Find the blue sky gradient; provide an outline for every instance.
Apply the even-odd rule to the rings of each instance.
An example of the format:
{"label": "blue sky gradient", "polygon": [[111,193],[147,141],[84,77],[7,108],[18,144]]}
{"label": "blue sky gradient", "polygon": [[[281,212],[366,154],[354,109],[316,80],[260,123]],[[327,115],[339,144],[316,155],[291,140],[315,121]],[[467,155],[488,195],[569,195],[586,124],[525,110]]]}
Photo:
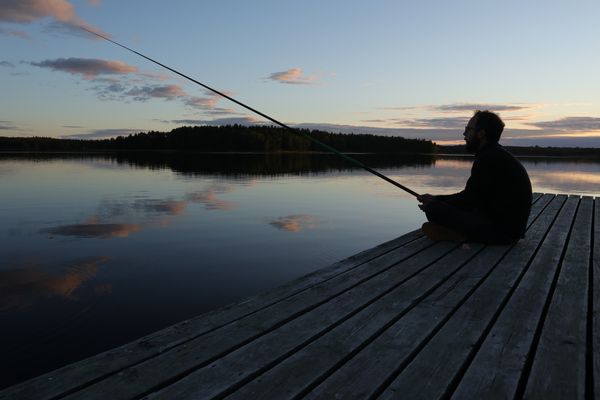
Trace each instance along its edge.
{"label": "blue sky gradient", "polygon": [[0,9],[0,136],[106,137],[148,130],[166,131],[182,125],[236,122],[261,123],[261,119],[152,64],[113,45],[85,34],[77,26],[92,28],[228,94],[286,123],[343,132],[359,132],[429,138],[439,143],[460,143],[462,129],[475,108],[487,108],[499,112],[507,126],[501,143],[513,145],[600,146],[600,53],[596,51],[600,36],[596,20],[600,12],[600,3],[593,1],[558,2],[510,1],[496,2],[446,1],[305,1],[205,2],[141,0],[118,1],[3,0]]}

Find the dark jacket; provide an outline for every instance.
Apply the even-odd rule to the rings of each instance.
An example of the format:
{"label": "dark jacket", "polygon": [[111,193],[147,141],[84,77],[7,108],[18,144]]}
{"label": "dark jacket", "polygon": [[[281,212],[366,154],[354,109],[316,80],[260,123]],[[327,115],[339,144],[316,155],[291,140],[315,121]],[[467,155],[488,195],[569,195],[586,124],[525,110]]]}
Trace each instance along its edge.
{"label": "dark jacket", "polygon": [[471,175],[464,190],[456,194],[436,197],[463,209],[475,211],[489,217],[502,233],[515,240],[524,236],[532,202],[532,189],[528,174],[520,162],[500,145],[495,143],[485,146],[477,152],[471,171]]}

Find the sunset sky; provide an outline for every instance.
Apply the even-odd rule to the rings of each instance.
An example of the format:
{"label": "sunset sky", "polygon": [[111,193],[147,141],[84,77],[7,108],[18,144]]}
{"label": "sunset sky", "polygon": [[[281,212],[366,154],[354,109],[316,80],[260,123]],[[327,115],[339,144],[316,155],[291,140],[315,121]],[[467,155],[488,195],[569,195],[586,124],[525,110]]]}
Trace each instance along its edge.
{"label": "sunset sky", "polygon": [[428,138],[440,143],[455,143],[462,139],[462,129],[475,108],[498,111],[507,126],[501,143],[512,145],[600,146],[600,37],[598,1],[353,1],[258,1],[56,0],[0,0],[0,136],[35,136],[101,138],[151,130],[168,131],[177,126],[234,123],[261,123],[260,118],[110,43],[94,38],[77,27],[81,25],[104,34],[230,95],[288,124],[340,132],[358,132]]}

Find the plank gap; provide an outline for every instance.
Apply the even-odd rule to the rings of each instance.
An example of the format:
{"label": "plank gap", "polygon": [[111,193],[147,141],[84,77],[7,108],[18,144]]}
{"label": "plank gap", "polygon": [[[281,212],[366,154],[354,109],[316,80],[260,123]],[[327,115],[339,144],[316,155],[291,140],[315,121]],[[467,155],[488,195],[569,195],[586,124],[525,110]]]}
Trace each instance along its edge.
{"label": "plank gap", "polygon": [[594,400],[594,389],[595,385],[594,368],[593,352],[594,348],[593,343],[593,325],[594,309],[593,305],[594,301],[594,257],[595,237],[594,233],[595,229],[595,217],[597,204],[596,199],[593,200],[591,230],[591,249],[589,257],[588,284],[588,297],[586,329],[586,372],[585,399]]}
{"label": "plank gap", "polygon": [[550,289],[549,293],[543,308],[541,317],[532,341],[531,347],[528,353],[526,361],[518,383],[514,398],[516,400],[522,399],[526,389],[528,379],[531,372],[536,352],[542,333],[544,325],[557,284],[568,245],[575,221],[581,200],[580,198],[571,222],[568,234],[564,243],[557,269],[556,269]]}
{"label": "plank gap", "polygon": [[[380,396],[400,375],[416,357],[438,331],[426,338],[427,342],[424,342],[416,348],[407,360],[395,370],[388,377],[378,388],[373,394],[370,399],[374,399]],[[551,222],[545,230],[543,235],[522,271],[512,289],[517,286],[524,273],[529,267],[532,262],[535,258],[545,239],[554,224],[566,202],[567,201],[563,201],[553,217]],[[504,259],[510,252],[516,244],[515,242],[503,255],[493,268],[486,275],[467,295],[452,311],[443,322],[445,324],[476,291],[495,270],[497,265],[501,264]],[[528,228],[542,215],[544,210],[554,201],[558,201],[559,198],[555,196],[545,205],[540,213],[529,224]],[[465,365],[463,365],[459,374],[463,376],[472,358],[470,354]],[[447,389],[444,397],[448,397],[456,389],[457,383]],[[511,292],[509,294],[504,300],[507,302]],[[482,340],[479,340],[477,345],[481,345]],[[440,325],[438,330],[442,329],[443,325]],[[503,307],[506,303],[501,303]],[[497,318],[496,314],[493,318]]]}

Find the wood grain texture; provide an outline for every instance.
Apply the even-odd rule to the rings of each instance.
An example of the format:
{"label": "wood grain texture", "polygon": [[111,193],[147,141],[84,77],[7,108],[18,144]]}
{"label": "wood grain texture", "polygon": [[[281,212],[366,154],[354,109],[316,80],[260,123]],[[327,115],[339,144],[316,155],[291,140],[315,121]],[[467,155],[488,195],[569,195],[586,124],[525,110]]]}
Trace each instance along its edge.
{"label": "wood grain texture", "polygon": [[531,373],[527,382],[524,398],[529,399],[567,398],[572,400],[585,398],[586,348],[586,331],[588,298],[587,294],[589,259],[591,248],[591,229],[593,202],[591,198],[587,197],[582,199],[574,224],[555,289],[542,330],[538,346],[535,352]]}
{"label": "wood grain texture", "polygon": [[[494,321],[495,316],[501,309],[504,301],[508,300],[511,290],[518,282],[521,275],[527,268],[543,238],[548,225],[541,227],[541,221],[554,220],[554,215],[547,213],[537,220],[541,229],[536,233],[528,234],[525,240],[519,241],[488,278],[461,307],[418,355],[400,374],[384,392],[380,398],[387,399],[396,398],[401,395],[413,399],[435,399],[442,398],[452,386],[455,378],[477,347],[478,342],[485,338],[486,330]],[[561,237],[565,240],[578,203],[577,199],[567,202],[560,212],[556,221],[551,227],[549,235]],[[419,385],[413,384],[420,381]]]}

